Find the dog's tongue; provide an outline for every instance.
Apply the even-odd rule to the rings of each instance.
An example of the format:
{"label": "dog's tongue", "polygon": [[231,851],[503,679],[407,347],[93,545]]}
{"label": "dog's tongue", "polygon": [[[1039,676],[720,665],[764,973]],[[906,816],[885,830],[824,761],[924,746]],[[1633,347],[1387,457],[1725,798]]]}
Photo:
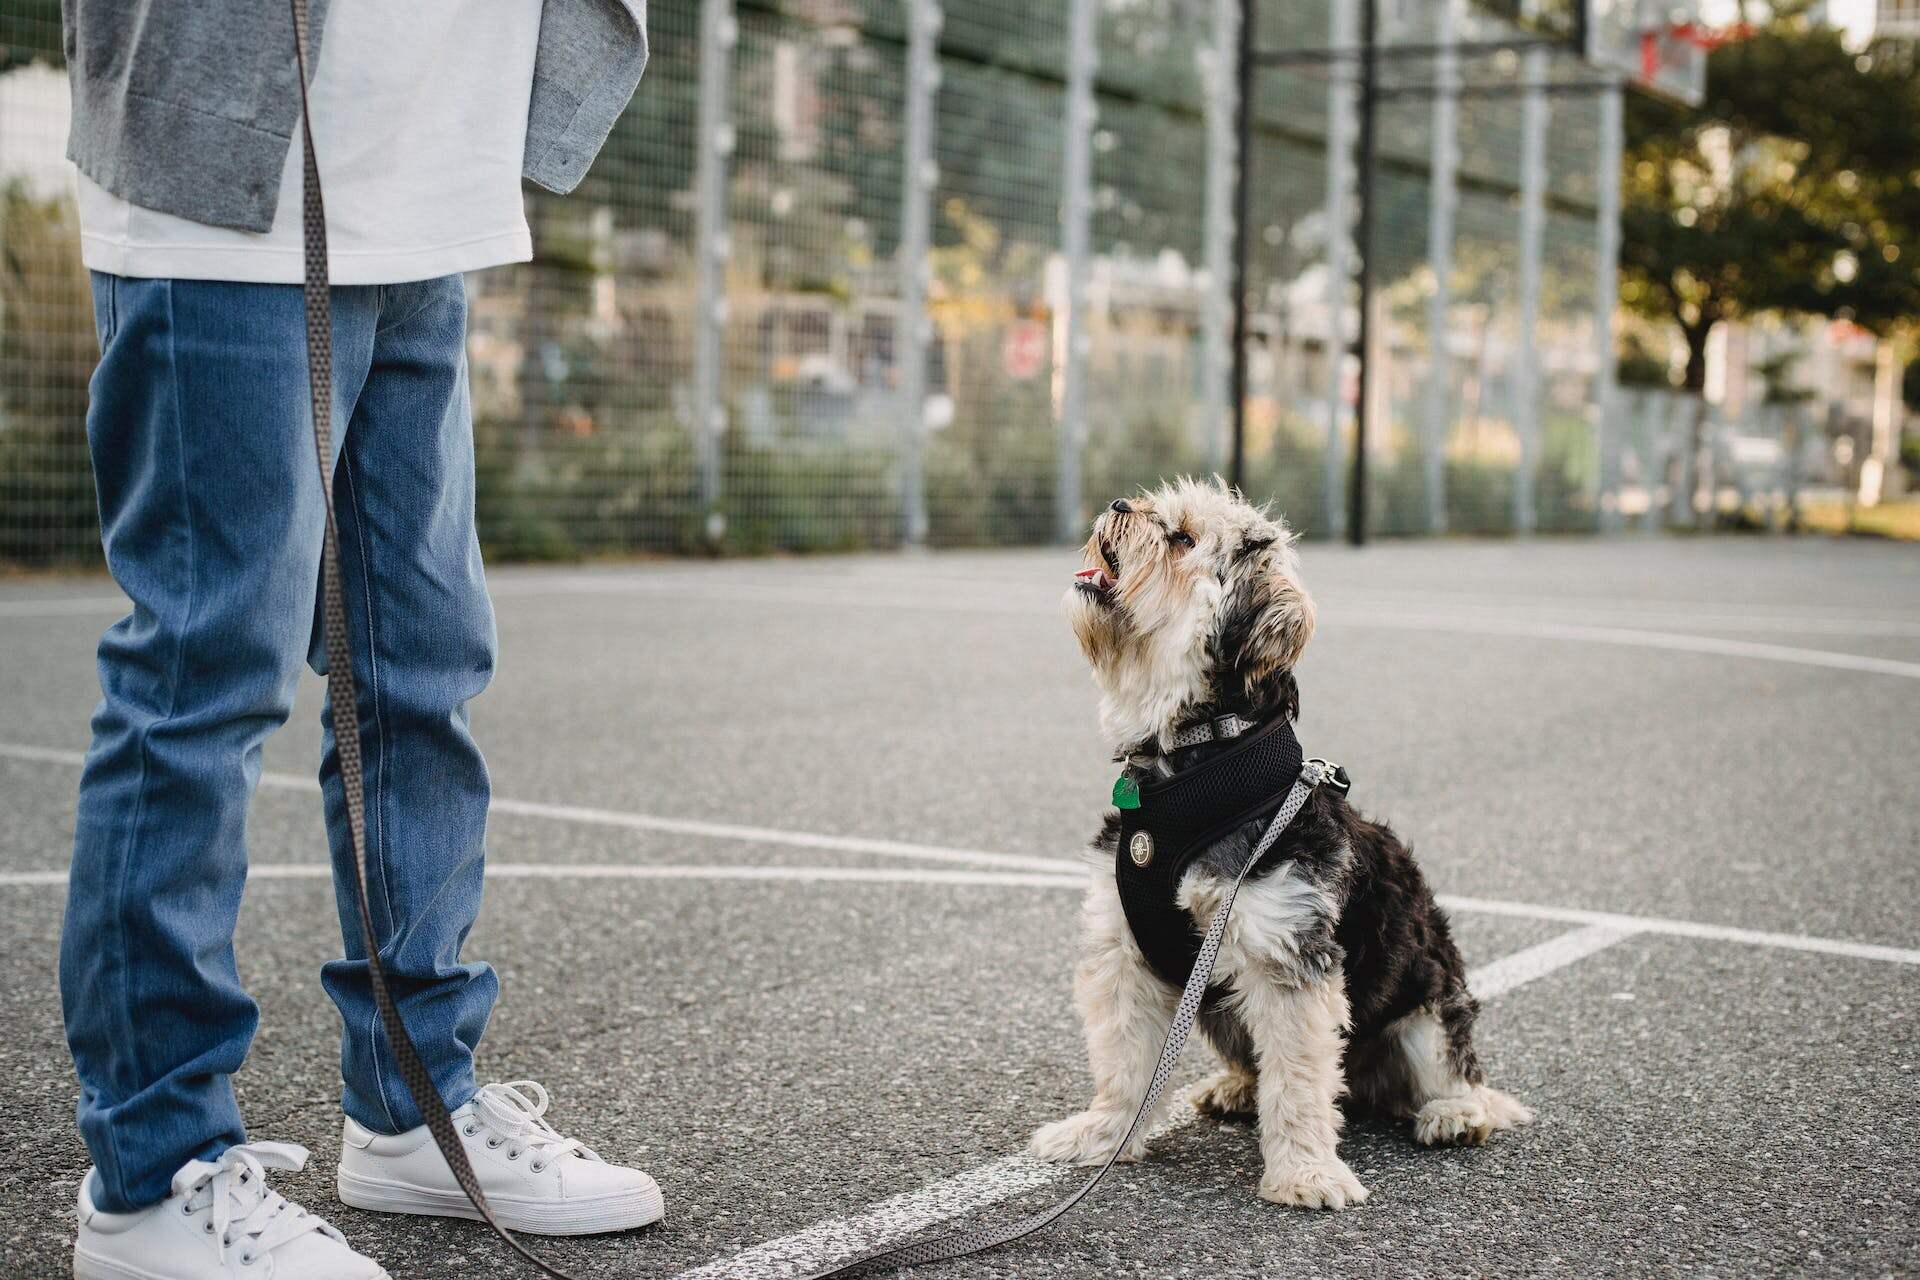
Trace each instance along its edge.
{"label": "dog's tongue", "polygon": [[1079,571],[1074,576],[1077,581],[1088,582],[1103,590],[1111,587],[1115,581],[1105,568],[1094,567]]}

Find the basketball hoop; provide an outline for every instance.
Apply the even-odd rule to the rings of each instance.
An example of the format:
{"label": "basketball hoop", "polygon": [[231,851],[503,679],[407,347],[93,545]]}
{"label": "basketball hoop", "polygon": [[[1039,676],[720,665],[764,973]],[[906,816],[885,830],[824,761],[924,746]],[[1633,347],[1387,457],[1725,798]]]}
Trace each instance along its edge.
{"label": "basketball hoop", "polygon": [[1655,82],[1665,69],[1683,60],[1689,53],[1704,55],[1726,45],[1751,38],[1756,32],[1751,25],[1743,22],[1721,27],[1711,27],[1699,22],[1689,20],[1643,30],[1640,35],[1640,75],[1643,81]]}

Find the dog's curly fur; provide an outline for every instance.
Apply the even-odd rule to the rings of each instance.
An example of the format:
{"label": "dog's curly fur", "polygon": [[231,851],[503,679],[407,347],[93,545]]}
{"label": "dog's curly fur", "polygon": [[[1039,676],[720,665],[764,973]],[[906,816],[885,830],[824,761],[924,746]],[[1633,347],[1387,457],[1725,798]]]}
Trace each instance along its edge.
{"label": "dog's curly fur", "polygon": [[[1265,1167],[1259,1193],[1276,1203],[1341,1209],[1369,1195],[1337,1153],[1342,1100],[1407,1120],[1420,1143],[1485,1142],[1492,1132],[1531,1121],[1527,1107],[1486,1085],[1471,1040],[1476,1009],[1449,926],[1409,851],[1386,826],[1364,819],[1334,790],[1321,788],[1248,876],[1218,953],[1216,996],[1202,1009],[1201,1029],[1225,1066],[1191,1095],[1203,1113],[1255,1113]],[[1226,712],[1261,721],[1300,712],[1294,666],[1314,630],[1315,616],[1287,527],[1222,484],[1181,480],[1115,503],[1097,519],[1066,607],[1100,692],[1103,731],[1142,780],[1190,768],[1222,748],[1212,743],[1166,751],[1177,726]],[[1038,1130],[1031,1149],[1044,1159],[1099,1163],[1119,1144],[1150,1080],[1178,995],[1148,967],[1128,928],[1112,875],[1119,815],[1110,811],[1092,850],[1074,992],[1085,1026],[1096,1092],[1089,1110]],[[1198,857],[1180,884],[1179,903],[1204,931],[1236,867],[1264,830],[1261,818],[1228,835]],[[1121,1159],[1143,1155],[1147,1123]]]}

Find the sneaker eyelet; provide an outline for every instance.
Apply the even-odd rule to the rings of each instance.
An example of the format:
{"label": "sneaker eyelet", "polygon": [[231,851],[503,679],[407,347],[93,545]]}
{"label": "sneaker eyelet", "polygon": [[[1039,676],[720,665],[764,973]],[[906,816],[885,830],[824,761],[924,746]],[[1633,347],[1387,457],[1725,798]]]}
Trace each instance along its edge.
{"label": "sneaker eyelet", "polygon": [[497,1138],[489,1138],[485,1145],[490,1149],[496,1149],[502,1145],[502,1140]]}
{"label": "sneaker eyelet", "polygon": [[517,1161],[520,1157],[521,1152],[515,1151],[510,1151],[507,1158],[511,1161]]}
{"label": "sneaker eyelet", "polygon": [[214,1226],[211,1219],[204,1224],[204,1233],[208,1235],[213,1235],[215,1230]]}
{"label": "sneaker eyelet", "polygon": [[183,1216],[191,1216],[194,1211],[192,1207],[189,1203],[183,1202],[181,1210]]}
{"label": "sneaker eyelet", "polygon": [[253,1265],[256,1260],[258,1255],[250,1254],[243,1254],[240,1258],[241,1265],[249,1267]]}
{"label": "sneaker eyelet", "polygon": [[469,1124],[462,1129],[464,1135],[470,1137],[475,1135],[478,1130],[476,1125]]}
{"label": "sneaker eyelet", "polygon": [[545,1162],[541,1161],[535,1161],[530,1164],[531,1171],[537,1173],[543,1172],[547,1166]]}

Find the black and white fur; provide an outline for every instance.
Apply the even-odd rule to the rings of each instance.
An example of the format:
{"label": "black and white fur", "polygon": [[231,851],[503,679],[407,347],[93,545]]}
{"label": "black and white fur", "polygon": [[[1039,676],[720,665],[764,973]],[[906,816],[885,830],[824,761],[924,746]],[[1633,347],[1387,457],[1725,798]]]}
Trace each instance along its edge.
{"label": "black and white fur", "polygon": [[[1476,1009],[1449,926],[1409,851],[1388,828],[1361,817],[1331,788],[1321,788],[1248,877],[1224,935],[1215,976],[1224,993],[1204,1006],[1200,1026],[1225,1068],[1196,1087],[1191,1100],[1206,1114],[1255,1113],[1264,1165],[1260,1194],[1277,1203],[1337,1210],[1369,1195],[1338,1154],[1342,1100],[1409,1121],[1419,1143],[1475,1143],[1533,1118],[1526,1106],[1486,1085],[1471,1039]],[[1165,752],[1177,726],[1227,711],[1255,720],[1299,714],[1294,665],[1313,631],[1314,613],[1286,527],[1221,484],[1181,480],[1113,505],[1098,518],[1066,607],[1101,692],[1101,726],[1142,780],[1189,768],[1223,748],[1211,743]],[[1151,1078],[1179,994],[1150,969],[1130,934],[1113,879],[1119,814],[1110,811],[1093,847],[1074,991],[1087,1039],[1096,1095],[1086,1111],[1039,1129],[1030,1147],[1042,1159],[1083,1164],[1100,1163],[1119,1144]],[[1236,867],[1263,831],[1264,819],[1251,822],[1202,853],[1180,883],[1179,903],[1204,931]],[[1151,1116],[1120,1159],[1142,1156]]]}

